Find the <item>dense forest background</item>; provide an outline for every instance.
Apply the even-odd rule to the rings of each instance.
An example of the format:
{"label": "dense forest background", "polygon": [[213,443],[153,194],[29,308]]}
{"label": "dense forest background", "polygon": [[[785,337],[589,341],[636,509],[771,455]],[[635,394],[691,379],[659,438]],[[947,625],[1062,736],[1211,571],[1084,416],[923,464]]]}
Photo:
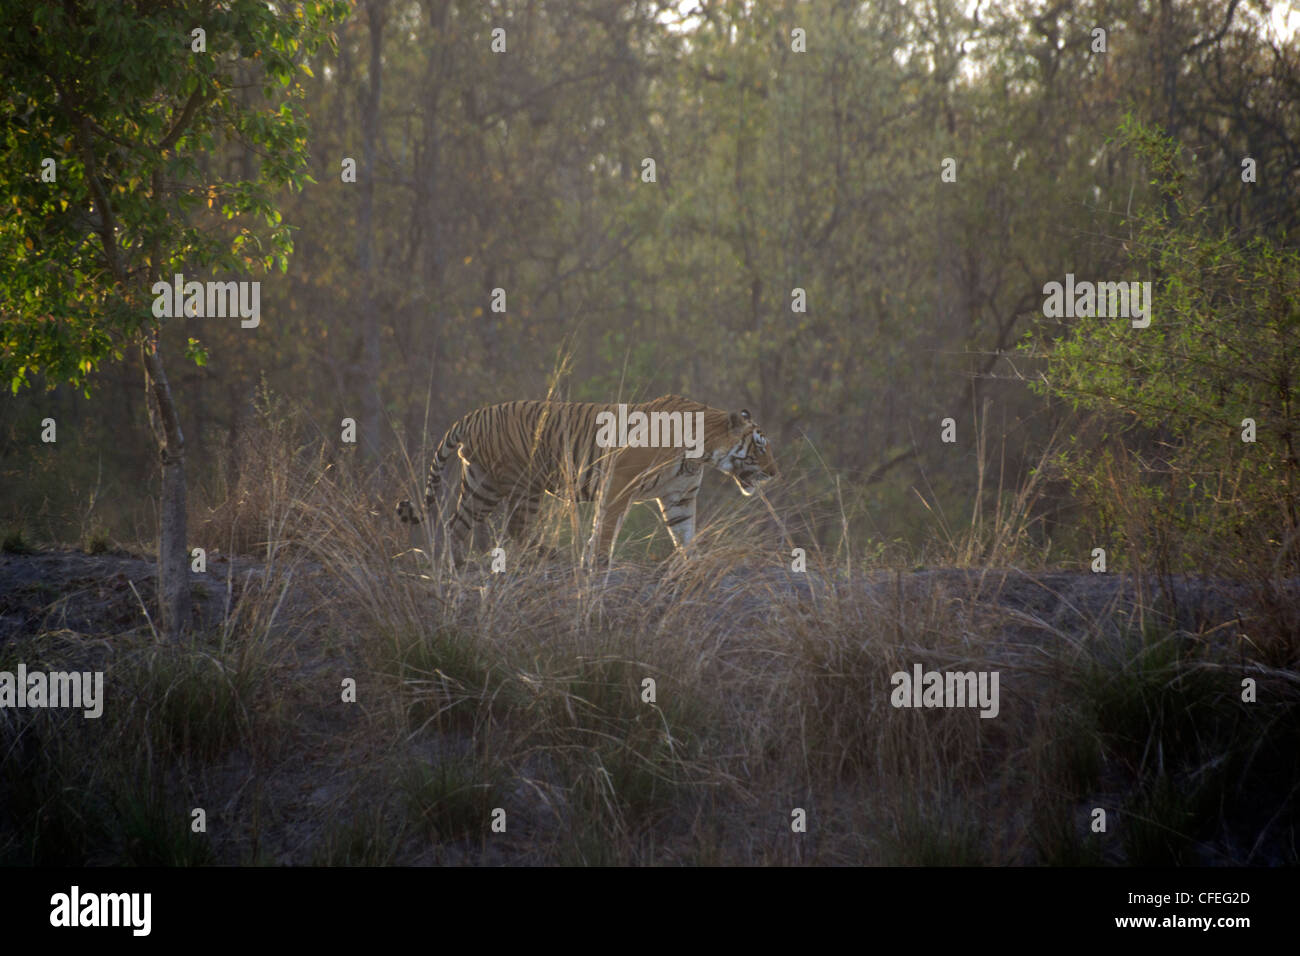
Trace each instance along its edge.
{"label": "dense forest background", "polygon": [[[818,539],[914,561],[932,539],[987,521],[970,557],[997,558],[994,538],[1010,535],[1046,562],[1085,566],[1093,546],[1134,543],[1175,565],[1203,568],[1210,556],[1293,560],[1296,497],[1291,384],[1300,317],[1294,251],[1300,231],[1300,45],[1283,5],[1235,0],[1099,0],[1095,2],[742,2],[359,0],[332,28],[338,47],[301,55],[283,102],[308,124],[309,182],[277,194],[277,211],[294,232],[287,271],[188,277],[261,280],[261,325],[244,330],[236,319],[184,319],[165,323],[162,341],[188,442],[192,530],[239,487],[253,437],[279,414],[376,477],[376,501],[410,495],[410,475],[388,466],[401,446],[418,461],[452,421],[479,404],[551,394],[576,400],[643,400],[670,390],[725,408],[747,407],[773,437],[788,480],[777,494],[804,511]],[[0,402],[3,525],[35,540],[149,542],[157,533],[158,450],[149,437],[139,361],[97,364],[84,392],[27,367],[25,388]],[[1044,318],[1043,286],[1070,273],[1084,280],[1154,280],[1153,327]],[[260,158],[237,140],[220,140],[202,157],[198,174],[248,180]],[[359,423],[355,448],[338,442],[345,416]],[[47,416],[59,422],[57,444],[38,440]],[[1257,443],[1240,441],[1244,416],[1258,420]],[[955,420],[957,442],[940,441],[944,418]],[[505,52],[493,52],[493,29],[504,29]],[[493,311],[493,289],[505,290],[505,312]],[[6,337],[7,371],[22,360]],[[263,97],[254,83],[232,96]]]}

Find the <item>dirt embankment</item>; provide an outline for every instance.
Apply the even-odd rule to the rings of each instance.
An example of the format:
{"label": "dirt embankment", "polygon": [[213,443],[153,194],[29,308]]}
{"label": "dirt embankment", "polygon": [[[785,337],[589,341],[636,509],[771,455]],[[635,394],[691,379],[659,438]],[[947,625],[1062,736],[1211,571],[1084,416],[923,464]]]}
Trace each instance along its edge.
{"label": "dirt embankment", "polygon": [[[300,558],[275,563],[213,554],[192,587],[197,640],[166,646],[150,636],[157,570],[144,554],[56,552],[0,555],[0,671],[16,664],[108,671],[109,710],[96,722],[29,711],[0,712],[13,739],[0,793],[0,860],[47,864],[724,862],[747,863],[1293,863],[1294,713],[1291,664],[1250,664],[1270,644],[1254,640],[1300,605],[1300,581],[1265,597],[1251,587],[1187,575],[1147,581],[1120,573],[956,569],[817,574],[729,565],[709,553],[689,563],[623,564],[589,577],[561,560],[497,576],[480,566],[449,581],[403,558],[343,553],[330,570]],[[997,722],[960,710],[900,710],[890,703],[890,670],[916,664],[1000,672],[1006,699]],[[790,844],[789,811],[816,799],[821,828]],[[1246,666],[1261,685],[1258,710],[1236,703]],[[1118,822],[1107,837],[1089,829],[1094,808],[1109,808]],[[189,829],[194,807],[206,807],[215,823],[201,840]],[[509,832],[485,829],[496,808],[509,809]],[[645,676],[656,676],[660,697],[651,707],[642,697]]]}
{"label": "dirt embankment", "polygon": [[[45,551],[28,554],[0,554],[0,648],[13,637],[66,629],[82,634],[103,637],[150,625],[150,615],[156,614],[157,568],[154,559],[121,551],[93,554],[71,551]],[[201,628],[216,625],[235,607],[250,581],[264,579],[266,563],[249,558],[216,555],[209,558],[206,575],[196,576],[192,589],[195,625]]]}
{"label": "dirt embankment", "polygon": [[[1142,581],[1129,574],[1067,571],[1023,572],[1012,569],[938,569],[911,571],[874,570],[859,574],[852,584],[844,580],[782,570],[734,571],[721,582],[719,615],[762,615],[769,588],[785,588],[800,598],[811,600],[817,595],[859,588],[869,598],[903,604],[937,590],[962,603],[1000,613],[1009,639],[1094,629],[1099,621],[1110,619],[1118,626],[1139,623],[1158,606],[1161,624],[1193,634],[1219,629],[1223,637],[1249,628],[1257,596],[1248,586],[1186,574]],[[93,555],[74,551],[50,551],[27,554],[0,554],[0,647],[13,637],[66,629],[97,638],[149,626],[156,599],[156,564],[152,558],[119,551]],[[196,575],[192,588],[194,623],[198,628],[213,627],[234,612],[248,587],[268,580],[267,562],[241,556],[213,555],[204,575]],[[658,576],[641,569],[614,570],[605,580],[608,587],[638,591],[654,586]],[[1300,582],[1290,582],[1284,594],[1300,606]],[[298,563],[312,579],[323,573],[318,565]]]}

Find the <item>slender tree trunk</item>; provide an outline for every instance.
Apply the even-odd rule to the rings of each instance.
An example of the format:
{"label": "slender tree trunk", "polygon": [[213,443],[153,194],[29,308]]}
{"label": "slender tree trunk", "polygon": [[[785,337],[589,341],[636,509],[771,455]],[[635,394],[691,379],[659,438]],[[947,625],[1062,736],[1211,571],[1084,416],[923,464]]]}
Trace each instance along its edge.
{"label": "slender tree trunk", "polygon": [[156,332],[143,339],[141,346],[150,422],[160,450],[162,470],[159,552],[158,602],[163,636],[175,640],[188,628],[190,617],[190,601],[188,555],[186,544],[187,522],[187,499],[184,439],[177,410],[166,375]]}
{"label": "slender tree trunk", "polygon": [[444,0],[426,0],[426,15],[434,30],[427,52],[422,147],[417,153],[419,160],[416,166],[417,198],[416,220],[420,222],[423,245],[422,267],[427,289],[434,290],[428,309],[428,323],[418,341],[432,342],[426,380],[433,409],[440,409],[447,397],[441,369],[441,355],[446,319],[442,299],[447,259],[444,222],[441,206],[441,131],[440,98],[448,82],[444,73],[446,21],[450,4]]}
{"label": "slender tree trunk", "polygon": [[[141,352],[146,381],[146,402],[150,423],[161,454],[162,478],[158,571],[158,602],[161,631],[166,638],[175,639],[188,628],[190,617],[190,597],[188,577],[186,489],[184,462],[184,440],[179,417],[159,352],[159,333],[156,328],[141,338]],[[81,149],[89,185],[99,219],[97,226],[109,271],[125,300],[132,300],[129,270],[117,244],[117,225],[111,202],[98,177],[89,116],[77,116]],[[161,152],[168,149],[188,123],[193,111],[203,101],[195,92],[171,133],[157,146]],[[151,265],[144,289],[151,289],[159,270],[161,251],[155,241],[150,258]],[[162,168],[155,169],[152,177],[153,197],[162,195]]]}
{"label": "slender tree trunk", "polygon": [[365,458],[373,460],[380,455],[381,415],[378,380],[380,376],[380,324],[376,309],[373,272],[373,201],[382,78],[382,49],[387,0],[371,0],[368,6],[368,20],[370,47],[368,84],[362,119],[363,137],[363,170],[361,176],[361,205],[359,217],[358,260],[361,288],[361,316],[362,333],[360,443]]}

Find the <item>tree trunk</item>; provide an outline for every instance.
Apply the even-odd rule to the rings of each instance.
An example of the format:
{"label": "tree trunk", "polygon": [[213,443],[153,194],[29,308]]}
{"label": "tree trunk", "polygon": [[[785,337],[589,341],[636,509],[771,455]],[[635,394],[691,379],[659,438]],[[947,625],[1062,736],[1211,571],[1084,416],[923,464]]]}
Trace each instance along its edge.
{"label": "tree trunk", "polygon": [[361,177],[361,204],[358,226],[358,261],[361,296],[362,353],[360,383],[362,392],[359,436],[362,453],[369,460],[378,459],[381,448],[381,413],[379,391],[380,363],[380,326],[374,291],[373,258],[373,204],[382,77],[382,49],[386,10],[385,0],[371,0],[368,6],[368,19],[370,50],[368,83],[362,117],[363,137],[363,165]]}
{"label": "tree trunk", "polygon": [[[158,594],[159,624],[163,637],[176,640],[190,624],[190,596],[188,576],[186,488],[184,464],[184,442],[178,410],[172,396],[159,349],[159,332],[156,328],[141,335],[141,354],[146,384],[146,406],[151,427],[160,451],[162,470],[158,565]],[[108,268],[124,301],[134,301],[128,264],[121,253],[117,241],[118,226],[109,197],[98,177],[92,134],[92,121],[88,115],[77,115],[81,152],[98,221],[97,227]],[[169,134],[158,143],[158,152],[165,153],[189,124],[204,98],[196,89]],[[138,294],[152,287],[160,272],[161,252],[156,238],[150,250],[148,275]],[[163,169],[156,166],[152,174],[152,197],[156,202],[163,194]]]}
{"label": "tree trunk", "polygon": [[187,505],[184,439],[177,410],[164,369],[156,332],[143,340],[141,350],[145,375],[150,422],[161,453],[162,474],[158,568],[158,598],[161,632],[168,639],[177,639],[188,627],[190,620],[190,600],[188,554],[186,545],[187,523]]}

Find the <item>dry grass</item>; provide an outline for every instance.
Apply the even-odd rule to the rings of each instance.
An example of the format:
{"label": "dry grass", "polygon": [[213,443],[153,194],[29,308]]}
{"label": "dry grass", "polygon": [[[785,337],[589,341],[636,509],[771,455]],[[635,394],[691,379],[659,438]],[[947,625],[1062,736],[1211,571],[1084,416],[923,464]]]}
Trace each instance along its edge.
{"label": "dry grass", "polygon": [[[1032,490],[951,540],[976,570],[919,576],[875,567],[843,539],[824,552],[808,531],[824,519],[790,505],[808,476],[788,475],[772,499],[702,501],[705,524],[689,558],[667,552],[662,531],[634,516],[611,569],[584,570],[576,559],[585,515],[556,502],[526,546],[480,539],[480,552],[502,543],[507,568],[493,574],[486,559],[455,574],[446,565],[435,527],[402,528],[378,502],[379,475],[400,471],[418,488],[424,464],[398,460],[372,472],[293,443],[277,452],[267,444],[265,497],[222,533],[254,544],[267,561],[214,631],[181,648],[160,648],[143,632],[116,648],[108,667],[121,696],[95,731],[42,717],[3,729],[4,800],[22,822],[3,846],[15,861],[194,862],[684,864],[1295,863],[1300,681],[1235,628],[1197,628],[1127,598],[1092,606],[991,569],[994,557],[1011,564],[1031,511]],[[929,670],[998,671],[1000,714],[983,720],[974,709],[895,709],[890,675],[919,663]],[[184,826],[193,805],[223,818],[222,835],[196,840]],[[1242,677],[1257,681],[1257,703],[1241,702]],[[806,549],[807,571],[791,571],[791,547]],[[1107,833],[1091,832],[1094,808],[1108,811]],[[343,681],[356,680],[356,703],[344,703]],[[795,810],[806,812],[807,832],[791,831]]]}

